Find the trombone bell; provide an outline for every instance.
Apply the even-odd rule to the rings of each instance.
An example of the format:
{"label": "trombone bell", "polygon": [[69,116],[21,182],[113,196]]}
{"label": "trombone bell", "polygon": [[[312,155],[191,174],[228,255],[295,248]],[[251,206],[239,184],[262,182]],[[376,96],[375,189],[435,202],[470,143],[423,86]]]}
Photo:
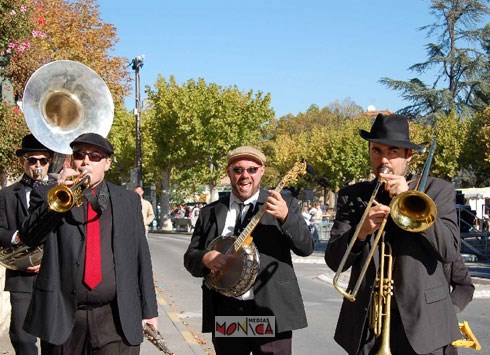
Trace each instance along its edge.
{"label": "trombone bell", "polygon": [[434,222],[437,216],[437,209],[432,199],[427,195],[420,191],[410,190],[400,194],[394,198],[390,204],[390,215],[394,222],[402,229],[411,232],[420,232],[429,228]]}

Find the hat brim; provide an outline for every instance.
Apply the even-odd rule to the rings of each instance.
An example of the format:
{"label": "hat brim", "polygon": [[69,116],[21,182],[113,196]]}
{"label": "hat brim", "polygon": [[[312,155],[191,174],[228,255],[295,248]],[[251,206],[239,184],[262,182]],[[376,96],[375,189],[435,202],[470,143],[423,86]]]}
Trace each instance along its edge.
{"label": "hat brim", "polygon": [[384,138],[374,138],[371,134],[370,132],[361,129],[360,131],[359,129],[359,135],[364,139],[371,142],[378,143],[390,146],[397,147],[412,149],[417,150],[417,151],[423,149],[423,147],[407,140],[399,140]]}
{"label": "hat brim", "polygon": [[39,148],[23,148],[16,150],[16,152],[15,153],[17,157],[19,157],[27,153],[34,152],[47,152],[51,153],[51,150],[47,149]]}
{"label": "hat brim", "polygon": [[260,165],[264,165],[264,162],[256,155],[248,153],[241,153],[243,154],[238,154],[232,157],[228,162],[228,166],[232,164],[234,162],[241,159],[249,159],[254,161],[260,164]]}
{"label": "hat brim", "polygon": [[100,149],[107,153],[110,156],[114,154],[114,150],[112,146],[108,140],[102,136],[97,134],[87,133],[88,134],[83,134],[78,137],[70,143],[70,148],[74,149],[76,145],[83,144],[91,145]]}

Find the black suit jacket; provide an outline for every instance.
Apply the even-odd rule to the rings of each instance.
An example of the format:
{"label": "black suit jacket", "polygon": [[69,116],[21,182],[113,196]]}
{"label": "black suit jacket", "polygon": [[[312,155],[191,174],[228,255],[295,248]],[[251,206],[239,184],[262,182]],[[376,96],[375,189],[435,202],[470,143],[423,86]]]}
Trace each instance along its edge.
{"label": "black suit jacket", "polygon": [[[21,225],[28,213],[28,207],[26,199],[26,192],[25,185],[19,182],[13,184],[0,190],[0,246],[3,248],[10,248],[13,234],[20,229]],[[7,269],[6,274],[5,290],[12,292],[22,292],[31,293],[36,274],[26,272]]]}
{"label": "black suit jacket", "polygon": [[[61,344],[65,342],[72,330],[77,306],[77,288],[80,260],[85,243],[85,227],[83,206],[72,208],[69,212],[61,214],[47,211],[45,200],[49,186],[33,190],[31,194],[30,215],[25,221],[21,230],[22,241],[28,245],[45,242],[43,261],[36,281],[30,306],[24,326],[26,331],[52,344]],[[108,183],[113,222],[112,240],[116,281],[116,298],[120,321],[125,338],[131,345],[142,343],[142,319],[157,317],[157,308],[150,254],[141,214],[141,203],[138,194]]]}
{"label": "black suit jacket", "polygon": [[452,262],[444,264],[444,272],[450,287],[450,295],[457,314],[458,313],[463,310],[466,306],[473,298],[475,288],[467,267],[461,255],[459,254],[458,258]]}
{"label": "black suit jacket", "polygon": [[[277,219],[265,213],[252,235],[260,256],[260,269],[253,287],[257,308],[263,310],[265,315],[272,315],[276,317],[276,332],[282,332],[307,327],[307,322],[301,294],[291,259],[291,251],[300,256],[309,256],[313,251],[313,240],[310,232],[299,211],[298,201],[292,197],[283,195],[289,209],[289,213],[285,222],[281,226]],[[209,271],[202,263],[202,258],[210,242],[222,234],[229,206],[230,196],[217,201],[205,207],[201,211],[190,243],[184,257],[184,264],[187,270],[195,277],[204,277]],[[209,289],[203,283],[203,332],[212,332],[214,328],[214,316],[218,297],[224,297]],[[263,206],[268,196],[268,191],[261,190],[255,209],[256,212]]]}
{"label": "black suit jacket", "polygon": [[[428,178],[425,193],[430,196],[437,206],[437,217],[434,224],[423,232],[417,233],[407,232],[397,227],[390,218],[385,228],[387,240],[391,243],[395,259],[393,268],[394,294],[402,322],[410,344],[417,353],[429,353],[433,350],[448,344],[459,338],[459,329],[454,309],[449,294],[449,288],[443,270],[443,263],[450,262],[456,259],[459,253],[459,245],[460,239],[455,206],[455,193],[452,185],[440,179]],[[331,269],[336,271],[365,209],[367,203],[374,189],[375,182],[363,182],[343,188],[338,194],[337,212],[325,256],[325,260]],[[366,321],[372,292],[378,268],[378,254],[376,251],[354,303],[344,299],[336,328],[335,339],[349,354],[356,354],[359,350]],[[357,241],[347,260],[345,270],[352,267],[348,290],[352,290],[360,272],[374,239],[374,235],[363,242]],[[390,200],[384,190],[377,198],[378,202],[388,205]]]}

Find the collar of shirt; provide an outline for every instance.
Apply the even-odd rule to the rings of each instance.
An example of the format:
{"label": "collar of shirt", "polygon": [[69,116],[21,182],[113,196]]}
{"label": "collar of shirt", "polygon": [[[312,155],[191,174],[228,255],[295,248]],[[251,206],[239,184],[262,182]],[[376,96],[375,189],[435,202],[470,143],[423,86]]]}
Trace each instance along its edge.
{"label": "collar of shirt", "polygon": [[242,202],[245,206],[251,204],[254,208],[256,204],[259,196],[260,191],[258,191],[248,199],[244,201],[239,200],[233,193],[231,194],[230,199],[229,211],[234,210],[236,211],[238,209],[238,205]]}

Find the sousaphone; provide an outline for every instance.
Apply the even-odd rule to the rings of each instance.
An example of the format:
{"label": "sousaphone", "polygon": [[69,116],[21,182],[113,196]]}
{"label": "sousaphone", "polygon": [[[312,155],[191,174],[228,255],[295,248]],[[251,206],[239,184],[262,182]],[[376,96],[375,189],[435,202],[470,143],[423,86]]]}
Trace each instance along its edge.
{"label": "sousaphone", "polygon": [[28,81],[23,94],[23,110],[27,125],[34,136],[44,145],[55,152],[63,154],[71,154],[70,142],[83,133],[97,133],[105,137],[108,135],[113,122],[114,106],[111,94],[106,84],[97,73],[85,65],[78,62],[67,60],[59,60],[44,65],[34,72]]}
{"label": "sousaphone", "polygon": [[[96,72],[87,66],[78,62],[67,60],[59,60],[44,65],[35,71],[29,79],[24,90],[22,108],[27,125],[34,136],[44,145],[55,152],[51,166],[50,172],[59,172],[65,160],[65,155],[72,154],[69,144],[82,133],[98,133],[106,138],[112,125],[114,113],[114,106],[111,94],[106,84]],[[40,264],[42,257],[42,245],[32,249],[24,245],[20,245],[13,250],[9,248],[0,248],[0,265],[12,270],[24,270],[29,266]]]}

